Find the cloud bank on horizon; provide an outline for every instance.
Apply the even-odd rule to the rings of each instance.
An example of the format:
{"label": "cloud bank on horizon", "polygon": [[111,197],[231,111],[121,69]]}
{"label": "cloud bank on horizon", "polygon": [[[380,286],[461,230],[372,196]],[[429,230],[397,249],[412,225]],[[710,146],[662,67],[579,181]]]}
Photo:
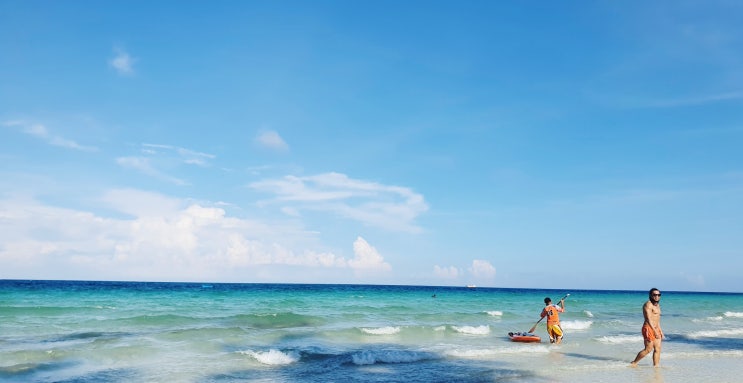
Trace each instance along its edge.
{"label": "cloud bank on horizon", "polygon": [[[232,217],[217,203],[208,206],[154,192],[128,188],[106,190],[97,197],[99,208],[121,216],[99,215],[91,211],[50,206],[30,195],[12,195],[0,200],[3,245],[0,249],[0,259],[6,261],[5,276],[15,278],[60,279],[59,270],[64,270],[66,278],[95,278],[112,280],[221,281],[277,281],[310,282],[328,279],[348,283],[366,279],[393,282],[389,277],[392,267],[375,248],[359,235],[352,243],[352,255],[348,258],[330,251],[292,246],[292,242],[310,240],[317,235],[298,222],[273,224],[256,219]],[[306,176],[288,176],[252,182],[247,187],[275,197],[255,202],[261,206],[275,206],[288,217],[300,217],[304,210],[322,212],[389,231],[419,233],[423,230],[414,221],[428,209],[423,196],[407,188],[353,179],[339,172]],[[164,182],[182,186],[189,183],[161,170],[164,162],[209,167],[217,156],[171,145],[144,143],[138,146],[139,155],[114,158],[118,166]],[[52,136],[42,124],[7,121],[1,125],[41,139],[47,144],[78,151],[86,148],[70,140]],[[471,280],[493,281],[496,269],[487,261],[474,259],[469,274]],[[276,131],[261,131],[254,141],[269,149],[286,151],[289,147]],[[443,277],[443,282],[451,280],[458,282],[465,273],[459,270]],[[437,264],[431,274],[441,276]]]}
{"label": "cloud bank on horizon", "polygon": [[[574,5],[474,4],[430,4],[424,12],[415,3],[371,6],[360,21],[358,5],[343,2],[277,4],[200,4],[189,9],[135,2],[126,7],[73,1],[42,10],[23,3],[2,3],[7,12],[0,27],[0,46],[0,278],[327,283],[362,283],[559,288],[743,291],[738,270],[743,269],[743,150],[741,51],[743,6],[724,2],[642,3]],[[102,21],[97,27],[80,21],[90,18]]]}

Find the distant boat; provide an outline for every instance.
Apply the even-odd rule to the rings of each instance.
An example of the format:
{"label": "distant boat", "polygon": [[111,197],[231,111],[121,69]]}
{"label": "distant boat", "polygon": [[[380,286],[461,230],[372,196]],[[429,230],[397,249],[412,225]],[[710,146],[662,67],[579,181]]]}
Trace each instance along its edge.
{"label": "distant boat", "polygon": [[473,284],[470,284],[465,287],[469,288],[476,288],[477,286]]}

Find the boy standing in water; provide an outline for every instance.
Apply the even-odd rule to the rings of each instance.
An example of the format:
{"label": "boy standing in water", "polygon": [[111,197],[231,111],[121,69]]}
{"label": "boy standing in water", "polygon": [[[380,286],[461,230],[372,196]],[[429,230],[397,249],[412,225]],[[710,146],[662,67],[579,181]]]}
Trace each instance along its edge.
{"label": "boy standing in water", "polygon": [[564,298],[559,301],[560,306],[552,304],[551,298],[547,297],[543,300],[546,306],[541,313],[541,317],[543,318],[547,315],[547,331],[550,338],[550,343],[560,344],[563,337],[563,332],[560,325],[559,317],[559,313],[564,311]]}
{"label": "boy standing in water", "polygon": [[631,362],[631,366],[635,367],[639,361],[652,351],[653,353],[653,366],[658,367],[660,358],[661,346],[663,335],[660,325],[661,308],[659,303],[661,296],[661,292],[656,288],[652,288],[649,292],[649,299],[643,306],[644,324],[643,322],[642,332],[645,348],[637,354],[636,358]]}

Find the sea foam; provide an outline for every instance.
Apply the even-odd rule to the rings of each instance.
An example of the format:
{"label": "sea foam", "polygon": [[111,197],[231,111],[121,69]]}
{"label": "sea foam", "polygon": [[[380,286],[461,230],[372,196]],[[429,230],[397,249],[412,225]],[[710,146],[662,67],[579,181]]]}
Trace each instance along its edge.
{"label": "sea foam", "polygon": [[535,344],[525,345],[520,345],[492,348],[469,348],[449,350],[445,351],[445,354],[452,357],[463,358],[491,358],[498,355],[509,354],[540,354],[549,352],[549,347],[545,345],[539,345]]}
{"label": "sea foam", "polygon": [[705,337],[712,338],[732,336],[739,336],[743,335],[743,328],[738,328],[734,329],[728,329],[712,330],[698,331],[687,334],[691,338],[698,338]]}
{"label": "sea foam", "polygon": [[486,325],[480,326],[452,326],[453,330],[460,333],[470,335],[485,335],[490,333],[490,327]]}
{"label": "sea foam", "polygon": [[386,326],[387,327],[371,328],[361,328],[360,330],[365,333],[367,334],[374,335],[391,335],[396,334],[400,332],[400,327]]}
{"label": "sea foam", "polygon": [[242,351],[238,351],[238,353],[250,356],[262,364],[271,365],[287,365],[299,361],[300,357],[299,353],[295,351],[285,352],[271,348],[270,350],[261,352],[259,351],[246,350]]}
{"label": "sea foam", "polygon": [[617,344],[638,343],[642,343],[642,336],[638,335],[616,335],[612,336],[602,336],[595,339],[601,343],[610,344]]}
{"label": "sea foam", "polygon": [[589,328],[590,328],[594,321],[576,320],[574,321],[561,321],[561,326],[563,329],[570,330],[585,330]]}

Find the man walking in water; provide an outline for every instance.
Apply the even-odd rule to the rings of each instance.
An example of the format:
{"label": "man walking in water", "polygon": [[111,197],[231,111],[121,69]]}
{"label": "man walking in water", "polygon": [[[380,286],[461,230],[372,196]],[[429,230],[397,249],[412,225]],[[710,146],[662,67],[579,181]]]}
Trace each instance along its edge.
{"label": "man walking in water", "polygon": [[642,332],[645,348],[637,354],[636,358],[631,362],[631,366],[635,367],[639,361],[652,351],[653,353],[653,366],[658,367],[659,365],[663,333],[661,329],[660,322],[661,311],[660,304],[661,292],[656,288],[649,290],[649,300],[643,306],[644,323],[642,328]]}
{"label": "man walking in water", "polygon": [[543,300],[546,306],[541,313],[541,317],[543,318],[547,315],[547,331],[550,338],[550,343],[560,344],[563,337],[563,332],[561,328],[558,313],[564,312],[564,298],[558,303],[562,306],[559,306],[552,304],[551,298],[547,297]]}

